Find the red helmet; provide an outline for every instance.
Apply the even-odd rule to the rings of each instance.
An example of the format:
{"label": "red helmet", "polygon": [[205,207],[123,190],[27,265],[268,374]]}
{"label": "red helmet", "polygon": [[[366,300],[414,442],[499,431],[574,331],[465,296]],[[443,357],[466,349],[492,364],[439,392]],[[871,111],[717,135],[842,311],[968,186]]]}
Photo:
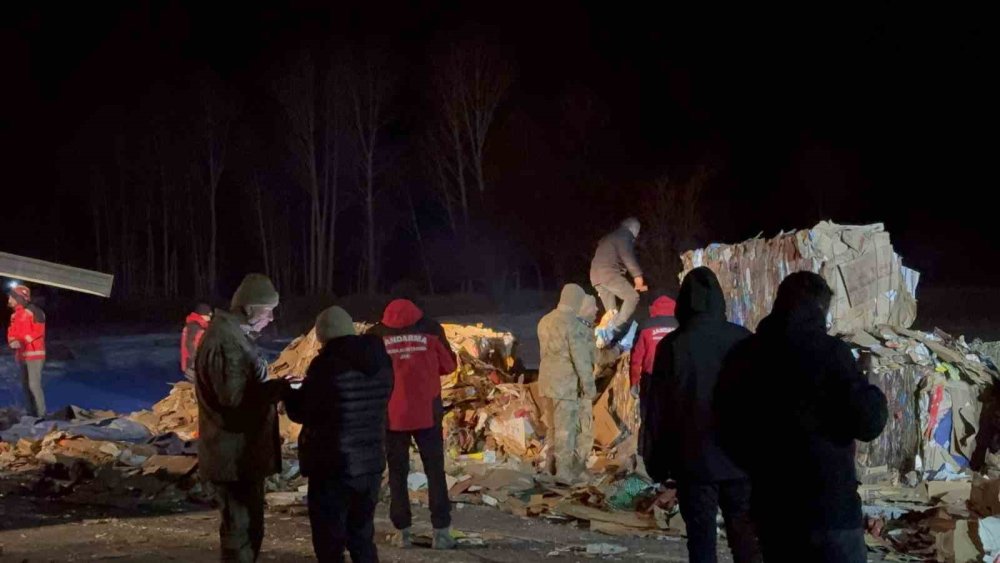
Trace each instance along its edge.
{"label": "red helmet", "polygon": [[24,285],[18,284],[12,287],[8,293],[12,297],[23,304],[31,301],[31,289]]}

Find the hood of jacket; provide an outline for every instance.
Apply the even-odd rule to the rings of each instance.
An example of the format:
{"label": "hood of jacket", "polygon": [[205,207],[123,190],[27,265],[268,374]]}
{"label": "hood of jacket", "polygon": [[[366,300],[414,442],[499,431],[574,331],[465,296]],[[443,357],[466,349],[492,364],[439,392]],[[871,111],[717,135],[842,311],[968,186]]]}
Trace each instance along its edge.
{"label": "hood of jacket", "polygon": [[423,313],[412,301],[404,299],[396,299],[389,303],[383,314],[382,323],[389,328],[399,329],[411,326],[415,324],[423,317]]}
{"label": "hood of jacket", "polygon": [[205,319],[202,315],[196,312],[192,312],[187,316],[185,320],[185,324],[195,323],[202,327],[203,329],[208,327],[209,321]]}
{"label": "hood of jacket", "polygon": [[650,317],[674,316],[676,309],[676,301],[668,296],[660,296],[649,306],[649,313]]}
{"label": "hood of jacket", "polygon": [[714,272],[706,267],[700,267],[690,271],[684,279],[677,299],[675,316],[682,327],[696,319],[725,320],[726,302],[719,282]]}
{"label": "hood of jacket", "polygon": [[824,279],[819,275],[809,272],[798,272],[790,275],[780,284],[772,311],[758,326],[758,332],[763,334],[782,333],[826,332],[826,316],[832,292]]}

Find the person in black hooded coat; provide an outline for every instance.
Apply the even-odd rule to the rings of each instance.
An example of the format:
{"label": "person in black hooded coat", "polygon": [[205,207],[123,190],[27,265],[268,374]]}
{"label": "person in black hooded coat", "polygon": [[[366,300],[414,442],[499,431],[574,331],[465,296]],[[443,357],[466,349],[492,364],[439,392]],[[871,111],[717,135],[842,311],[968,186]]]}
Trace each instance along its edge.
{"label": "person in black hooded coat", "polygon": [[712,409],[716,384],[726,356],[734,346],[751,335],[747,330],[726,320],[724,296],[715,274],[707,268],[696,268],[685,277],[677,300],[676,317],[680,327],[668,335],[658,344],[653,369],[641,400],[646,410],[643,422],[644,458],[648,474],[658,482],[676,478],[681,512],[687,528],[689,559],[694,562],[716,562],[716,517],[721,505],[730,547],[736,563],[759,561],[760,555],[750,516],[750,483],[746,474],[733,463],[718,443]]}
{"label": "person in black hooded coat", "polygon": [[862,514],[855,470],[855,440],[872,441],[882,432],[888,418],[885,394],[866,380],[846,343],[827,334],[826,319],[833,293],[822,277],[806,271],[789,275],[780,286],[772,313],[759,324],[757,334],[740,345],[729,358],[717,395],[717,412],[724,445],[735,461],[750,474],[753,485],[752,510],[766,561],[804,561],[850,563],[866,561]]}
{"label": "person in black hooded coat", "polygon": [[299,438],[299,455],[302,474],[309,478],[308,505],[315,553],[320,562],[343,562],[345,547],[355,563],[377,563],[378,557],[374,539],[374,515],[385,464],[385,436],[388,401],[393,387],[392,363],[380,338],[368,335],[356,336],[351,317],[340,307],[331,307],[320,314],[315,325],[317,339],[322,345],[320,352],[310,364],[301,388],[288,393],[285,402],[290,419],[303,425]]}

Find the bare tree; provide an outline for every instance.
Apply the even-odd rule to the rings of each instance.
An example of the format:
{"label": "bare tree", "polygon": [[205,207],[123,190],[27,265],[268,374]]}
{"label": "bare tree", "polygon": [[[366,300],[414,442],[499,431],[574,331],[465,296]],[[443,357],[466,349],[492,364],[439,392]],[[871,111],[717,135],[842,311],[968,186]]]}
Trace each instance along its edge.
{"label": "bare tree", "polygon": [[[457,202],[455,186],[460,194],[464,194],[464,181],[455,178],[455,170],[461,171],[461,165],[455,166],[455,162],[450,159],[454,154],[441,137],[436,130],[426,133],[422,146],[422,153],[425,172],[434,187],[434,195],[445,211],[449,227],[453,235],[458,235],[460,231],[456,218],[455,207]],[[463,213],[463,230],[468,216]],[[457,155],[461,157],[461,150]]]}
{"label": "bare tree", "polygon": [[510,62],[498,52],[480,43],[453,49],[450,59],[450,73],[455,84],[452,89],[460,93],[460,103],[462,119],[469,150],[471,168],[480,194],[486,190],[483,167],[486,141],[497,107],[510,85],[513,75],[513,68]]}
{"label": "bare tree", "polygon": [[197,147],[199,167],[199,174],[195,177],[200,180],[209,215],[208,248],[204,258],[204,289],[207,294],[214,295],[217,289],[218,247],[218,191],[222,175],[225,169],[230,130],[235,108],[232,101],[214,76],[203,76],[199,85],[199,100],[200,111],[196,123]]}
{"label": "bare tree", "polygon": [[296,175],[309,199],[310,209],[307,235],[306,290],[312,293],[332,289],[333,265],[335,254],[336,221],[338,209],[338,183],[340,160],[340,141],[343,121],[340,68],[335,56],[319,57],[323,64],[316,64],[315,57],[307,50],[301,50],[289,71],[275,87],[277,96],[283,106],[289,127],[289,146],[297,161]]}
{"label": "bare tree", "polygon": [[361,185],[365,214],[366,236],[365,270],[366,278],[365,290],[369,294],[376,293],[378,277],[374,208],[376,196],[375,178],[377,174],[376,159],[381,134],[387,123],[386,103],[392,91],[393,81],[387,70],[383,55],[373,50],[368,50],[354,58],[347,74],[347,83],[352,105],[355,138],[360,155]]}
{"label": "bare tree", "polygon": [[[480,42],[466,42],[453,45],[445,55],[435,63],[434,91],[439,114],[437,125],[432,131],[431,140],[427,145],[433,156],[432,160],[443,188],[440,193],[447,207],[456,199],[461,209],[461,240],[464,264],[471,264],[473,259],[469,186],[470,182],[481,195],[486,191],[484,167],[486,142],[498,107],[512,81],[513,65],[497,50]],[[472,290],[472,272],[466,272],[465,290]]]}
{"label": "bare tree", "polygon": [[644,246],[643,261],[656,283],[673,286],[677,285],[681,266],[679,255],[694,246],[704,227],[700,207],[701,197],[711,176],[710,170],[700,166],[697,171],[681,183],[671,181],[665,174],[654,180],[648,188],[649,196],[641,214]]}

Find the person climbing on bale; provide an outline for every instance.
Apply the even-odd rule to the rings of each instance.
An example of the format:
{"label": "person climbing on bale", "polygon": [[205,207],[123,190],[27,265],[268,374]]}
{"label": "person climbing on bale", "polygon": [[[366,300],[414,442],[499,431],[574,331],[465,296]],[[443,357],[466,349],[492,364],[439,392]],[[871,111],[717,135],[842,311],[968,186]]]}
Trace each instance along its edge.
{"label": "person climbing on bale", "polygon": [[255,338],[273,319],[273,312],[279,303],[279,295],[268,277],[260,274],[248,274],[234,293],[229,311],[217,310],[203,338],[195,359],[195,385],[198,404],[198,459],[201,478],[214,484],[220,512],[220,538],[222,559],[226,561],[252,562],[258,560],[264,535],[264,479],[281,470],[280,443],[276,404],[291,387],[287,379],[268,379],[267,363],[260,355]]}
{"label": "person climbing on bale", "polygon": [[[590,280],[598,295],[606,311],[617,311],[604,330],[607,334],[600,340],[613,343],[625,329],[639,302],[639,294],[648,290],[642,271],[635,254],[635,245],[640,232],[640,223],[638,219],[631,217],[624,220],[617,229],[601,238],[597,246],[590,268]],[[631,284],[625,277],[626,271],[634,279]]]}
{"label": "person climbing on bale", "polygon": [[356,335],[352,318],[341,307],[332,307],[320,313],[315,324],[316,337],[322,348],[309,367],[301,388],[290,391],[284,403],[290,419],[303,425],[298,441],[301,472],[310,480],[307,499],[315,555],[320,562],[343,561],[345,548],[356,563],[377,563],[378,555],[374,540],[374,517],[383,472],[386,466],[385,449],[386,411],[393,386],[392,364],[381,339],[373,335]]}
{"label": "person climbing on bale", "polygon": [[391,498],[390,519],[398,532],[396,543],[399,547],[408,548],[412,546],[412,518],[408,489],[410,443],[416,443],[428,482],[431,519],[434,530],[432,542],[433,549],[453,549],[457,545],[451,531],[451,508],[444,466],[444,442],[442,432],[443,409],[440,378],[457,370],[456,359],[446,342],[442,342],[430,323],[422,322],[423,312],[410,300],[398,299],[389,303],[384,312],[380,327],[373,332],[381,337],[393,365],[394,385],[388,408],[388,430],[386,438],[386,450]]}
{"label": "person climbing on bale", "polygon": [[195,359],[197,350],[212,317],[212,309],[208,304],[200,302],[185,320],[185,325],[182,330],[180,354],[181,370],[187,380],[194,383],[195,377]]}
{"label": "person climbing on bale", "polygon": [[14,350],[15,361],[20,369],[28,415],[36,417],[44,417],[47,413],[42,380],[42,370],[44,366],[46,355],[45,339],[46,335],[46,317],[44,311],[32,302],[30,288],[22,284],[15,284],[8,290],[8,305],[12,312],[10,324],[8,328],[7,339],[9,347]]}

